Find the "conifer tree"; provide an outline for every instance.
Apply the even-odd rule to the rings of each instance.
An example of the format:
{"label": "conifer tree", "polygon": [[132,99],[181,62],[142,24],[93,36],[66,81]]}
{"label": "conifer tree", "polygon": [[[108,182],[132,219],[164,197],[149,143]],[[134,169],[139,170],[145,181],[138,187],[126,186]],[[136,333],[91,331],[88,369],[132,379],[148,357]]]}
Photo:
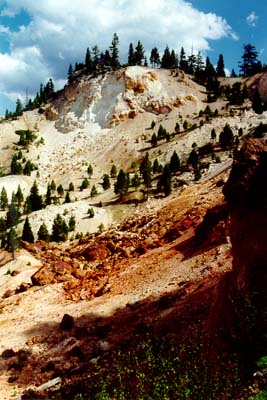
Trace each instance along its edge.
{"label": "conifer tree", "polygon": [[157,48],[155,46],[153,49],[152,47],[150,58],[150,62],[153,68],[154,67],[159,66],[160,64],[160,56]]}
{"label": "conifer tree", "polygon": [[159,163],[157,158],[156,158],[153,163],[153,167],[152,168],[153,174],[155,174],[159,172]]}
{"label": "conifer tree", "polygon": [[136,65],[142,65],[142,62],[145,56],[143,45],[141,43],[139,39],[136,47],[134,55]]}
{"label": "conifer tree", "polygon": [[45,199],[45,205],[48,206],[52,203],[52,198],[51,187],[48,183],[47,187]]}
{"label": "conifer tree", "polygon": [[71,199],[70,196],[69,191],[67,191],[65,197],[64,203],[67,203],[65,204],[71,203]]}
{"label": "conifer tree", "polygon": [[29,202],[31,207],[31,211],[35,211],[40,210],[43,208],[43,200],[41,195],[39,195],[39,191],[38,186],[36,180],[35,180],[33,185],[31,189],[30,188]]}
{"label": "conifer tree", "polygon": [[29,221],[28,217],[26,217],[23,228],[22,236],[22,240],[27,242],[30,243],[34,243],[34,237]]}
{"label": "conifer tree", "polygon": [[155,132],[152,134],[151,141],[152,146],[156,146],[157,144],[157,143],[158,138]]}
{"label": "conifer tree", "polygon": [[72,215],[69,220],[68,227],[69,227],[69,231],[71,232],[75,230],[76,225],[76,221],[74,216]]}
{"label": "conifer tree", "polygon": [[106,190],[110,188],[110,183],[109,176],[108,174],[104,174],[103,179],[102,185],[104,190]]}
{"label": "conifer tree", "polygon": [[51,191],[53,194],[56,190],[56,185],[54,180],[52,180],[50,186]]}
{"label": "conifer tree", "polygon": [[229,124],[227,123],[224,127],[222,132],[220,133],[219,140],[220,143],[222,148],[224,149],[228,149],[232,147],[233,145],[234,140],[234,136],[231,128]]}
{"label": "conifer tree", "polygon": [[185,51],[183,47],[181,47],[181,49],[179,59],[179,68],[183,70],[185,72],[187,72],[188,68],[188,63],[186,59],[186,55]]}
{"label": "conifer tree", "polygon": [[8,199],[7,192],[4,186],[3,185],[1,192],[0,202],[0,206],[3,211],[5,211],[8,205]]}
{"label": "conifer tree", "polygon": [[165,196],[166,196],[170,195],[172,188],[171,173],[171,169],[169,164],[166,164],[164,167],[162,175],[162,179],[164,191]]}
{"label": "conifer tree", "polygon": [[5,244],[6,235],[7,231],[7,226],[6,221],[4,217],[0,217],[0,236],[1,248],[3,248]]}
{"label": "conifer tree", "polygon": [[118,49],[119,43],[119,38],[117,34],[115,33],[114,33],[112,41],[110,48],[111,56],[111,66],[116,68],[117,67],[119,66],[119,47]]}
{"label": "conifer tree", "polygon": [[65,221],[60,214],[59,215],[58,213],[53,222],[52,229],[52,235],[51,237],[52,241],[58,242],[67,240],[68,234],[68,226]]}
{"label": "conifer tree", "polygon": [[128,181],[126,173],[121,169],[118,174],[116,184],[115,182],[114,188],[115,194],[119,194],[121,198],[123,196],[121,195],[127,194],[128,190]]}
{"label": "conifer tree", "polygon": [[221,54],[220,53],[219,57],[216,70],[216,73],[218,77],[225,77],[225,71],[223,55]]}
{"label": "conifer tree", "polygon": [[18,207],[20,208],[24,201],[24,198],[23,193],[21,189],[21,187],[19,184],[18,187],[16,194],[16,198]]}
{"label": "conifer tree", "polygon": [[97,189],[95,185],[93,185],[90,193],[90,196],[93,197],[97,196],[98,192],[97,193]]}
{"label": "conifer tree", "polygon": [[133,45],[131,42],[129,46],[128,57],[128,65],[131,66],[135,65],[135,57]]}
{"label": "conifer tree", "polygon": [[12,253],[12,257],[14,261],[15,258],[15,250],[18,248],[19,242],[16,231],[14,228],[12,228],[8,231],[7,236],[7,251]]}
{"label": "conifer tree", "polygon": [[69,65],[68,74],[68,83],[70,84],[72,81],[74,73],[72,64]]}
{"label": "conifer tree", "polygon": [[90,164],[87,169],[88,176],[91,178],[93,174],[93,168],[91,164]]}
{"label": "conifer tree", "polygon": [[71,182],[70,181],[68,190],[70,191],[74,191],[74,184]]}
{"label": "conifer tree", "polygon": [[60,197],[63,197],[64,193],[64,189],[61,183],[57,188],[57,192]]}
{"label": "conifer tree", "polygon": [[49,242],[50,240],[50,235],[48,231],[48,229],[45,223],[42,223],[42,224],[39,229],[37,235],[38,236],[38,240],[43,240],[41,241]]}
{"label": "conifer tree", "polygon": [[80,189],[83,190],[88,188],[89,186],[89,182],[88,178],[84,178],[81,185]]}
{"label": "conifer tree", "polygon": [[171,157],[169,167],[171,172],[174,173],[180,170],[180,160],[178,155],[176,151],[174,151]]}
{"label": "conifer tree", "polygon": [[147,152],[140,166],[140,172],[142,176],[144,183],[147,189],[151,188],[152,184],[152,176],[151,178],[152,170],[151,163],[149,159],[149,155],[148,152]]}
{"label": "conifer tree", "polygon": [[11,202],[11,203],[8,208],[8,210],[6,216],[6,223],[8,228],[12,227],[17,225],[19,221],[19,216],[17,208],[14,202]]}

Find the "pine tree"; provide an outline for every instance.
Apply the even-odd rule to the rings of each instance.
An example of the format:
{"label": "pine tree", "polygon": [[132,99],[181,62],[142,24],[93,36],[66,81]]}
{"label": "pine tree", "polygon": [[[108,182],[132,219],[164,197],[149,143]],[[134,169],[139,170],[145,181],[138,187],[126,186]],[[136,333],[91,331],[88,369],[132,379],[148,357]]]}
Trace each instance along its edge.
{"label": "pine tree", "polygon": [[136,46],[134,55],[135,59],[136,66],[137,65],[142,65],[142,62],[145,56],[144,51],[143,45],[141,43],[139,39],[137,45],[138,46]]}
{"label": "pine tree", "polygon": [[51,240],[57,242],[64,241],[67,239],[68,235],[68,226],[65,221],[60,214],[59,215],[58,213],[53,222],[52,229],[52,233]]}
{"label": "pine tree", "polygon": [[14,202],[11,202],[11,203],[8,208],[8,210],[6,216],[6,223],[8,228],[13,227],[17,225],[19,221],[19,214],[16,206]]}
{"label": "pine tree", "polygon": [[116,183],[115,182],[114,188],[115,194],[119,194],[121,198],[123,196],[121,195],[127,194],[128,190],[128,181],[126,173],[121,169],[119,172]]}
{"label": "pine tree", "polygon": [[89,186],[89,182],[88,178],[84,178],[81,185],[80,190],[83,190],[88,188]]}
{"label": "pine tree", "polygon": [[0,236],[1,248],[3,248],[5,246],[6,242],[7,228],[6,221],[4,217],[0,217]]}
{"label": "pine tree", "polygon": [[69,184],[69,188],[67,189],[71,192],[72,191],[74,191],[75,187],[74,189],[74,185],[71,181]]}
{"label": "pine tree", "polygon": [[34,183],[31,189],[30,190],[29,202],[31,206],[31,211],[37,211],[42,209],[43,207],[43,200],[41,195],[39,195],[39,191],[38,186],[36,181],[34,181]]}
{"label": "pine tree", "polygon": [[75,230],[76,225],[76,221],[74,216],[71,216],[69,220],[68,227],[69,227],[69,231],[71,232]]}
{"label": "pine tree", "polygon": [[91,178],[93,174],[93,168],[91,164],[90,164],[87,169],[87,171],[89,178]]}
{"label": "pine tree", "polygon": [[52,193],[54,193],[56,190],[56,185],[54,180],[52,180],[50,184],[50,188]]}
{"label": "pine tree", "polygon": [[39,229],[37,234],[38,238],[38,240],[43,240],[41,241],[49,242],[50,240],[50,235],[48,231],[47,227],[45,223],[42,223],[42,224]]}
{"label": "pine tree", "polygon": [[225,77],[225,71],[223,55],[221,54],[220,53],[219,57],[216,70],[216,73],[218,77]]}
{"label": "pine tree", "polygon": [[90,196],[93,197],[97,196],[98,193],[95,185],[93,185],[90,193]]}
{"label": "pine tree", "polygon": [[4,186],[3,185],[1,192],[0,202],[0,206],[3,211],[5,211],[8,205],[8,199],[7,192]]}
{"label": "pine tree", "polygon": [[16,231],[14,228],[12,228],[8,231],[7,236],[7,251],[12,253],[12,257],[14,261],[15,258],[15,250],[18,248],[19,242]]}
{"label": "pine tree", "polygon": [[24,201],[24,198],[23,193],[21,189],[21,187],[19,184],[18,187],[16,194],[16,199],[18,207],[20,208]]}
{"label": "pine tree", "polygon": [[102,185],[104,190],[106,190],[110,188],[110,183],[109,176],[108,174],[104,174],[103,179]]}
{"label": "pine tree", "polygon": [[95,70],[98,64],[99,64],[100,58],[100,54],[99,49],[97,45],[96,45],[92,48],[93,56],[93,67]]}
{"label": "pine tree", "polygon": [[169,166],[172,173],[174,173],[180,170],[180,160],[178,154],[174,151],[171,157]]}
{"label": "pine tree", "polygon": [[140,166],[140,172],[142,176],[144,183],[147,189],[151,188],[152,184],[152,176],[151,178],[152,170],[151,163],[149,159],[149,155],[148,152],[147,152]]}
{"label": "pine tree", "polygon": [[180,133],[180,126],[178,122],[177,122],[175,126],[175,133],[178,134]]}
{"label": "pine tree", "polygon": [[34,243],[34,238],[33,234],[29,221],[28,217],[26,217],[23,228],[22,236],[22,240],[27,242],[30,243]]}
{"label": "pine tree", "polygon": [[133,45],[131,42],[129,46],[128,57],[128,65],[131,66],[135,65],[135,57]]}
{"label": "pine tree", "polygon": [[153,174],[155,174],[159,172],[159,163],[157,158],[156,158],[153,163],[153,167],[152,168]]}
{"label": "pine tree", "polygon": [[155,46],[153,49],[152,47],[150,58],[150,62],[153,68],[154,67],[159,66],[160,64],[160,56],[157,48]]}
{"label": "pine tree", "polygon": [[69,191],[67,191],[65,197],[64,203],[67,203],[65,204],[71,203],[71,199],[70,196]]}
{"label": "pine tree", "polygon": [[171,173],[171,169],[169,164],[166,164],[164,167],[162,177],[163,188],[165,196],[166,196],[170,195],[172,188]]}
{"label": "pine tree", "polygon": [[168,45],[167,45],[164,51],[161,62],[161,68],[170,68],[170,61],[171,57],[170,52]]}
{"label": "pine tree", "polygon": [[16,102],[16,108],[15,115],[17,116],[21,116],[23,113],[23,108],[21,100],[18,98]]}
{"label": "pine tree", "polygon": [[240,62],[239,65],[240,70],[243,76],[249,76],[253,74],[254,72],[254,68],[258,61],[257,59],[258,55],[258,53],[256,50],[255,46],[254,46],[250,44],[245,44],[243,47],[244,51],[242,57],[241,57],[243,61]]}
{"label": "pine tree", "polygon": [[196,169],[199,163],[199,159],[198,154],[195,148],[191,151],[191,152],[188,159],[188,164],[192,165],[193,168]]}
{"label": "pine tree", "polygon": [[119,38],[117,34],[115,32],[114,34],[110,48],[111,56],[111,66],[115,68],[119,66],[120,65],[119,60],[119,51],[118,47],[119,45]]}
{"label": "pine tree", "polygon": [[57,188],[57,192],[60,197],[63,197],[64,195],[64,189],[61,183]]}
{"label": "pine tree", "polygon": [[227,149],[232,148],[234,141],[234,136],[231,128],[229,124],[226,124],[223,129],[224,130],[220,133],[219,140],[220,144],[223,149]]}
{"label": "pine tree", "polygon": [[216,140],[216,132],[214,128],[213,128],[211,132],[211,140]]}
{"label": "pine tree", "polygon": [[68,74],[68,83],[70,84],[72,81],[74,73],[72,64],[69,65]]}
{"label": "pine tree", "polygon": [[179,59],[179,68],[183,70],[185,72],[187,72],[188,68],[188,63],[186,59],[186,55],[185,51],[183,47],[181,47],[181,49]]}
{"label": "pine tree", "polygon": [[151,140],[151,144],[152,146],[156,146],[157,144],[158,137],[157,136],[155,132],[152,134]]}

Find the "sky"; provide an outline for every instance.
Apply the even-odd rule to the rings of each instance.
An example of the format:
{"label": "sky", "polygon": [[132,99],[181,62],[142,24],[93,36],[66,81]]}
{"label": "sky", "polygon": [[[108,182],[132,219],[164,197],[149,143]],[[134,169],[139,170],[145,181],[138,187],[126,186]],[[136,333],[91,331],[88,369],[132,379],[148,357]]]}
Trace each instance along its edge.
{"label": "sky", "polygon": [[238,74],[238,63],[241,59],[244,44],[250,43],[255,46],[263,63],[267,63],[267,7],[264,0],[184,0],[36,0],[0,0],[0,115],[4,114],[6,109],[14,110],[17,97],[25,102],[26,92],[33,98],[39,89],[41,82],[46,83],[51,76],[54,81],[56,89],[62,88],[66,82],[69,63],[84,62],[86,47],[92,48],[96,43],[102,52],[109,47],[114,33],[118,34],[120,42],[120,59],[126,62],[130,42],[136,45],[139,39],[144,47],[149,60],[151,48],[156,46],[161,54],[167,45],[179,54],[182,45],[188,55],[201,51],[204,57],[208,56],[213,64],[217,64],[219,54],[223,54],[226,70],[231,71],[233,67]]}

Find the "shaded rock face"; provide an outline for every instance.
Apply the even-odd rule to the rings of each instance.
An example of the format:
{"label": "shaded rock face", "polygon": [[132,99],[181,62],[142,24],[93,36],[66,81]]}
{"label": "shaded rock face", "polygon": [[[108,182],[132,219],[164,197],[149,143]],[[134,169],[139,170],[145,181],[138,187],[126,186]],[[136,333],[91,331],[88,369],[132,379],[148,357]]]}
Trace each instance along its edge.
{"label": "shaded rock face", "polygon": [[251,90],[250,97],[252,98],[255,92],[256,87],[257,88],[261,98],[264,103],[267,99],[267,73],[265,72],[263,73],[257,74],[254,80],[251,85]]}
{"label": "shaded rock face", "polygon": [[253,355],[260,353],[267,344],[266,338],[267,328],[267,139],[247,139],[240,151],[236,153],[232,170],[229,179],[224,188],[224,193],[228,204],[230,215],[230,237],[232,245],[233,267],[232,272],[224,277],[217,289],[215,306],[210,314],[214,331],[218,333],[219,342],[224,343],[234,343],[235,350],[239,346],[244,352],[251,351]]}

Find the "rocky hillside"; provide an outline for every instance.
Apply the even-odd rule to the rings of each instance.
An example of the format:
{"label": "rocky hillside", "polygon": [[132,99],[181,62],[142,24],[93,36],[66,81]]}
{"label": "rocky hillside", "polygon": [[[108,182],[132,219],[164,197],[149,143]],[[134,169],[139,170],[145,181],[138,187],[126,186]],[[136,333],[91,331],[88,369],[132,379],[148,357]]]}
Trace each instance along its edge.
{"label": "rocky hillside", "polygon": [[[252,201],[264,174],[265,143],[251,138],[238,154],[229,181],[224,190],[229,207],[225,203],[223,188],[230,172],[233,158],[233,148],[222,148],[218,138],[227,123],[231,127],[236,152],[259,124],[267,120],[266,112],[259,116],[253,112],[249,100],[241,107],[229,106],[223,98],[209,104],[210,110],[206,111],[206,89],[181,72],[139,67],[130,67],[92,77],[82,76],[66,87],[44,109],[24,113],[20,119],[0,123],[1,164],[0,192],[4,186],[10,200],[19,183],[26,198],[35,179],[42,195],[47,196],[47,186],[53,179],[57,187],[62,184],[65,193],[44,208],[30,213],[29,217],[36,243],[22,242],[22,249],[16,250],[14,256],[2,249],[0,253],[0,354],[0,398],[6,400],[25,394],[23,398],[74,398],[79,392],[96,394],[96,385],[103,387],[103,376],[108,375],[109,389],[116,386],[117,372],[112,370],[113,362],[125,351],[139,351],[144,338],[173,341],[178,345],[181,373],[184,378],[179,390],[187,384],[199,393],[204,377],[191,380],[186,376],[192,372],[190,359],[183,354],[192,350],[190,338],[195,338],[193,353],[202,349],[197,358],[203,362],[220,356],[221,383],[213,381],[213,398],[228,398],[223,389],[237,363],[228,353],[229,338],[221,327],[221,320],[212,317],[226,315],[225,324],[237,339],[241,332],[235,329],[229,308],[233,287],[242,296],[246,293],[250,272],[249,252],[257,260],[254,289],[264,262],[263,250],[253,241],[254,227],[259,238],[264,235],[264,224],[256,227],[259,216],[242,204],[243,198]],[[161,165],[168,163],[174,151],[179,155],[183,168],[172,175],[172,193],[166,197],[156,190],[160,174],[154,173],[148,199],[143,183],[137,190],[133,185],[122,203],[114,191],[115,178],[110,177],[111,187],[104,191],[102,181],[104,173],[109,175],[113,165],[128,172],[133,178],[147,152],[152,165],[156,158]],[[58,213],[66,218],[75,217],[76,227],[67,240],[62,243],[37,241],[37,231],[44,221],[51,233],[54,218]],[[9,175],[11,160],[21,150],[23,166],[29,159],[37,168],[29,175]],[[186,162],[193,148],[201,155],[200,178],[196,181],[193,168]],[[31,130],[35,139],[25,147],[19,144],[18,130]],[[169,136],[152,145],[151,137],[161,125],[169,132]],[[129,398],[134,398],[137,388],[135,375]],[[249,240],[240,243],[241,238],[246,237],[250,222],[253,229],[248,236]],[[17,230],[21,233],[25,218],[22,214]],[[85,176],[89,181],[89,187],[80,190]],[[230,236],[233,243],[234,269],[231,273],[232,258]],[[226,304],[220,296],[229,289]],[[200,364],[197,376],[208,368]],[[89,219],[88,208],[94,211],[94,216]],[[229,390],[240,390],[237,382]],[[250,249],[244,256],[240,247]],[[217,329],[216,340],[209,339]],[[98,193],[90,195],[94,185]],[[1,209],[0,216],[5,217],[6,211]],[[228,217],[230,211],[232,223],[230,228]],[[64,200],[67,192],[71,202]],[[178,122],[181,131],[174,130]],[[87,173],[90,164],[94,172]],[[71,182],[75,190],[68,191]],[[252,188],[247,197],[247,185]],[[45,392],[50,385],[51,394]],[[129,379],[124,371],[123,379]],[[239,264],[245,265],[241,272]],[[214,128],[216,135],[211,137]]]}

